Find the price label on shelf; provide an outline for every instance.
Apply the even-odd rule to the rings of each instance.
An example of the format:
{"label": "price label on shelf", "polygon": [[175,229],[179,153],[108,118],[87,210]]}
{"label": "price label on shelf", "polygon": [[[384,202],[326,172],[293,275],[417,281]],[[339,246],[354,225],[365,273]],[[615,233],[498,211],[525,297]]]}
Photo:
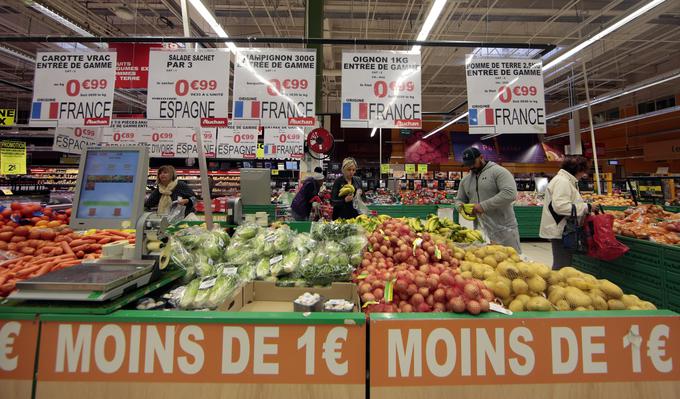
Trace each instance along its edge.
{"label": "price label on shelf", "polygon": [[384,174],[389,174],[390,172],[390,164],[381,164],[381,173]]}
{"label": "price label on shelf", "polygon": [[277,169],[272,169],[271,171],[271,175],[276,176],[280,175],[279,174],[279,170]]}
{"label": "price label on shelf", "polygon": [[342,56],[342,112],[341,127],[370,128],[390,128],[419,129],[422,125],[421,81],[421,58],[419,53],[391,51],[363,52],[345,51]]}
{"label": "price label on shelf", "polygon": [[217,158],[224,159],[255,159],[257,151],[259,131],[257,125],[251,126],[233,126],[219,129],[217,141]]}
{"label": "price label on shelf", "polygon": [[405,172],[408,174],[412,174],[416,172],[416,165],[414,164],[405,164]]}
{"label": "price label on shelf", "polygon": [[147,116],[152,126],[195,127],[199,124],[213,127],[226,126],[228,113],[229,71],[229,52],[212,50],[175,50],[151,49],[149,57],[149,70],[147,104]]}
{"label": "price label on shelf", "polygon": [[115,80],[116,52],[39,52],[36,58],[33,93],[33,98],[30,115],[30,125],[44,127],[108,126],[112,119]]}
{"label": "price label on shelf", "polygon": [[427,173],[428,171],[428,165],[426,164],[418,164],[418,173]]}
{"label": "price label on shelf", "polygon": [[240,49],[236,56],[234,76],[233,110],[232,114],[233,120],[244,120],[266,127],[312,126],[316,125],[315,108],[316,82],[316,49],[287,49],[253,48],[251,49]]}
{"label": "price label on shelf", "polygon": [[521,133],[546,133],[546,129],[544,87],[542,69],[542,61],[538,59],[515,59],[477,58],[469,54],[466,61],[467,89],[469,112],[468,119],[470,134]]}
{"label": "price label on shelf", "polygon": [[26,143],[22,141],[6,140],[2,140],[0,143],[0,174],[9,175],[26,174]]}

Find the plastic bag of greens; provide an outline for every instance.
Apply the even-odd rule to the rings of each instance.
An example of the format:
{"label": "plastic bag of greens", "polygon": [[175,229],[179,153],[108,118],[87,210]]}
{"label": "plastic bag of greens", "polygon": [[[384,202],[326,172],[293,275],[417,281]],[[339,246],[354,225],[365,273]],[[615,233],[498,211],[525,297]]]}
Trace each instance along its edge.
{"label": "plastic bag of greens", "polygon": [[292,231],[287,226],[276,229],[270,229],[264,237],[264,242],[262,252],[265,256],[271,256],[282,253],[287,252],[291,246],[294,236]]}
{"label": "plastic bag of greens", "polygon": [[237,227],[233,235],[233,239],[238,240],[248,240],[253,238],[260,232],[261,228],[257,224],[253,223],[245,223]]}
{"label": "plastic bag of greens", "polygon": [[199,277],[205,277],[214,274],[213,261],[204,254],[199,252],[196,257],[195,265],[196,275]]}
{"label": "plastic bag of greens", "polygon": [[226,249],[224,257],[226,261],[232,261],[240,255],[244,253],[250,252],[252,251],[252,247],[251,243],[247,241],[243,241],[233,240]]}
{"label": "plastic bag of greens", "polygon": [[211,292],[218,280],[218,276],[212,275],[214,276],[208,276],[201,279],[197,279],[199,283],[195,297],[191,308],[200,309],[208,307]]}
{"label": "plastic bag of greens", "polygon": [[256,278],[259,279],[263,279],[268,276],[270,275],[270,259],[266,257],[265,258],[261,258],[256,264],[255,268]]}
{"label": "plastic bag of greens", "polygon": [[270,270],[269,274],[272,276],[278,276],[284,274],[283,269],[284,264],[283,263],[284,255],[279,254],[269,259]]}
{"label": "plastic bag of greens", "polygon": [[173,236],[176,239],[184,245],[188,250],[192,250],[198,248],[201,244],[202,239],[201,235],[207,231],[200,227],[194,226],[183,229],[177,231]]}
{"label": "plastic bag of greens", "polygon": [[350,236],[363,234],[363,230],[359,225],[353,224],[349,224],[313,222],[310,229],[310,234],[313,239],[319,241],[327,240],[336,241],[340,241]]}
{"label": "plastic bag of greens", "polygon": [[180,241],[172,237],[169,242],[170,252],[170,263],[185,270],[185,274],[183,277],[183,282],[188,282],[192,280],[196,273],[196,256],[189,252]]}
{"label": "plastic bag of greens", "polygon": [[317,241],[312,239],[309,233],[298,233],[294,238],[292,242],[292,248],[298,251],[304,256],[316,247],[318,243]]}
{"label": "plastic bag of greens", "polygon": [[281,263],[282,274],[290,274],[294,272],[298,267],[301,261],[301,256],[300,252],[296,250],[293,250],[285,254]]}
{"label": "plastic bag of greens", "polygon": [[256,263],[254,260],[250,260],[250,261],[238,266],[238,274],[242,281],[247,282],[254,280],[256,277]]}
{"label": "plastic bag of greens", "polygon": [[340,243],[343,247],[347,253],[352,254],[362,253],[363,249],[367,246],[368,241],[365,235],[354,235],[343,239]]}
{"label": "plastic bag of greens", "polygon": [[317,285],[327,285],[335,281],[349,281],[353,269],[349,262],[349,257],[343,250],[342,246],[334,242],[325,242],[324,244],[304,258],[299,267],[299,276],[305,280],[308,284]]}
{"label": "plastic bag of greens", "polygon": [[198,236],[199,247],[195,250],[209,259],[214,262],[218,262],[222,260],[225,250],[226,246],[220,236],[212,233],[212,232],[205,231]]}
{"label": "plastic bag of greens", "polygon": [[221,304],[234,293],[241,283],[238,275],[232,274],[225,274],[223,273],[217,277],[213,287],[211,289],[206,303],[206,307],[213,309],[217,308]]}
{"label": "plastic bag of greens", "polygon": [[185,289],[179,302],[180,309],[188,309],[192,308],[194,300],[197,294],[200,281],[199,279],[194,279],[187,285]]}

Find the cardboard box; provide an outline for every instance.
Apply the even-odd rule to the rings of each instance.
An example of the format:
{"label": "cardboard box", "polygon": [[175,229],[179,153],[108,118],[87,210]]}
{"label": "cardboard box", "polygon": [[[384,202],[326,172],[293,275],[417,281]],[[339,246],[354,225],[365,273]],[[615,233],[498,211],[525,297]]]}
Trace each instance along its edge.
{"label": "cardboard box", "polygon": [[317,293],[326,299],[344,299],[355,304],[355,311],[358,312],[360,304],[356,285],[352,283],[340,282],[324,287],[278,287],[274,282],[255,281],[247,284],[235,293],[229,300],[222,304],[218,309],[222,311],[245,312],[294,312],[294,306],[293,301],[306,292]]}

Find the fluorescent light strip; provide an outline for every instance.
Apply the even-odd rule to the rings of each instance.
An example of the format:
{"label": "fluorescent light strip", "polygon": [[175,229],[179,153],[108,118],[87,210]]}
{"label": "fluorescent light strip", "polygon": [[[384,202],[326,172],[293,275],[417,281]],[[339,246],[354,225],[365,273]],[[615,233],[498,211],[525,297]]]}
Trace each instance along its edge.
{"label": "fluorescent light strip", "polygon": [[[423,41],[427,39],[431,30],[436,22],[443,9],[446,4],[446,0],[435,0],[426,18],[416,39],[418,41]],[[422,46],[418,45],[414,45],[411,49],[411,52],[420,52]]]}
{"label": "fluorescent light strip", "polygon": [[378,128],[374,127],[371,132],[370,137],[374,137],[376,133],[377,129]]}
{"label": "fluorescent light strip", "polygon": [[[209,25],[218,36],[224,38],[228,38],[228,35],[217,21],[210,11],[204,5],[201,0],[189,0],[192,5],[201,16]],[[235,54],[237,53],[238,49],[233,42],[225,42],[225,44],[229,49],[229,50]]]}
{"label": "fluorescent light strip", "polygon": [[449,126],[468,116],[468,112],[464,112],[466,113],[460,115],[454,119],[439,127],[422,138],[425,139],[435,134]]}
{"label": "fluorescent light strip", "polygon": [[609,26],[593,36],[558,57],[544,66],[543,70],[545,71],[564,61],[592,44],[613,32],[666,1],[667,0],[653,0],[615,23]]}
{"label": "fluorescent light strip", "polygon": [[[59,14],[40,4],[35,2],[30,4],[30,7],[55,21],[56,22],[62,25],[84,37],[94,37],[94,34],[75,24]],[[104,43],[92,43],[96,46],[102,48],[106,48],[109,46]],[[68,49],[68,45],[57,43],[58,46],[65,49]],[[81,46],[86,47],[78,42],[77,46]],[[87,50],[91,50],[88,47]]]}
{"label": "fluorescent light strip", "polygon": [[[611,33],[662,3],[667,0],[654,0],[603,30],[597,34],[571,49],[546,65],[543,66],[542,70],[546,71],[584,49],[596,41],[601,39]],[[457,118],[443,125],[426,135],[425,138],[429,137],[447,127],[466,116],[467,116],[467,112]],[[623,95],[630,93],[620,94]]]}
{"label": "fluorescent light strip", "polygon": [[[649,88],[675,79],[680,78],[680,68],[668,74],[663,75],[650,82],[650,80],[641,82],[637,85],[633,85],[595,98],[591,99],[591,106],[615,99],[623,96],[629,94]],[[589,103],[585,102],[550,114],[546,117],[546,120],[553,119],[587,107]]]}

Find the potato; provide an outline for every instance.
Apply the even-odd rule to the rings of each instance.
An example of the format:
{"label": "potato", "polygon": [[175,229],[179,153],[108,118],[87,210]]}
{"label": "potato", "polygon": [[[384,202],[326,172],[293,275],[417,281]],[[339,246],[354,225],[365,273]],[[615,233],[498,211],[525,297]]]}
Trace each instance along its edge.
{"label": "potato", "polygon": [[599,289],[606,294],[609,298],[614,299],[620,299],[623,295],[622,289],[615,284],[605,279],[599,281]]}
{"label": "potato", "polygon": [[528,286],[530,291],[532,292],[539,293],[543,293],[547,288],[547,284],[545,280],[541,277],[537,275],[535,275],[530,278],[527,281]]}
{"label": "potato", "polygon": [[520,300],[526,307],[526,305],[531,298],[531,297],[525,294],[519,294],[521,295],[517,295],[515,299],[518,300]]}
{"label": "potato", "polygon": [[513,292],[515,295],[522,294],[527,294],[529,291],[529,287],[525,281],[521,279],[517,278],[513,280],[512,281],[512,288]]}
{"label": "potato", "polygon": [[571,311],[572,309],[568,302],[564,299],[561,299],[557,301],[555,305],[559,311]]}
{"label": "potato", "polygon": [[524,305],[521,300],[515,299],[509,304],[508,309],[514,312],[520,312],[525,310]]}
{"label": "potato", "polygon": [[493,288],[493,291],[496,296],[502,299],[505,299],[510,298],[511,292],[511,288],[509,284],[508,284],[504,281],[496,281],[496,282]]}
{"label": "potato", "polygon": [[624,310],[626,309],[626,305],[620,300],[616,299],[611,299],[607,301],[609,311],[610,310]]}
{"label": "potato", "polygon": [[540,296],[536,296],[538,297],[531,298],[526,305],[526,308],[530,311],[548,311],[552,310],[552,304],[545,298]]}

